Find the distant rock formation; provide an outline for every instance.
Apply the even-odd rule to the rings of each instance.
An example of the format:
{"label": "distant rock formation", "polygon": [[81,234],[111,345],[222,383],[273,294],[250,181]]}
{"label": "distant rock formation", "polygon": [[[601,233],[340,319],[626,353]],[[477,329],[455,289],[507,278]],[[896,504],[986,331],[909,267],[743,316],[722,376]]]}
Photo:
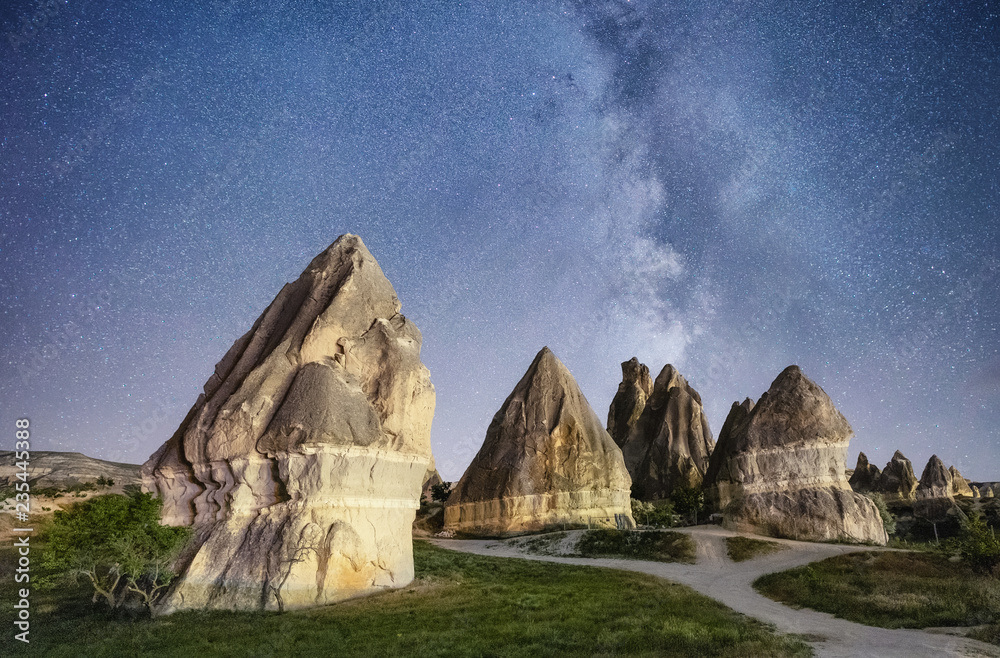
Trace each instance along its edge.
{"label": "distant rock formation", "polygon": [[444,483],[432,461],[423,477],[421,488],[421,501],[431,502],[432,498],[432,488],[437,485]]}
{"label": "distant rock formation", "polygon": [[973,485],[970,485],[970,486],[972,493],[972,497],[975,499],[981,498],[981,493],[979,488]]}
{"label": "distant rock formation", "polygon": [[451,494],[445,509],[445,529],[480,535],[505,535],[568,524],[633,525],[629,498],[630,480],[619,449],[604,428],[567,369],[546,346],[537,354],[529,368],[492,420],[481,448]]}
{"label": "distant rock formation", "polygon": [[345,234],[310,263],[298,280],[285,286],[253,326],[226,354],[178,430],[143,466],[144,485],[162,498],[168,523],[194,525],[197,539],[176,583],[161,604],[161,613],[182,609],[289,609],[324,604],[367,593],[405,586],[413,579],[411,525],[431,457],[430,430],[435,398],[428,371],[420,361],[421,334],[401,313],[396,293],[359,237]]}
{"label": "distant rock formation", "polygon": [[845,475],[846,452],[853,431],[824,391],[806,377],[797,366],[789,366],[774,381],[756,405],[734,404],[723,428],[705,483],[707,496],[723,514],[723,524],[728,528],[768,535],[813,541],[842,540],[883,544],[888,540],[878,510],[870,499],[851,490]]}
{"label": "distant rock formation", "polygon": [[854,491],[861,493],[871,492],[876,486],[881,471],[875,466],[869,463],[868,459],[864,452],[860,452],[858,457],[857,464],[849,480],[850,485]]}
{"label": "distant rock formation", "polygon": [[877,484],[873,490],[883,494],[886,501],[893,501],[912,502],[915,498],[915,492],[918,485],[918,480],[915,476],[911,462],[901,452],[897,450],[882,472]]}
{"label": "distant rock formation", "polygon": [[[132,464],[113,462],[92,458],[76,452],[44,451],[31,451],[28,463],[28,479],[33,489],[48,488],[64,489],[78,485],[94,483],[101,477],[113,480],[116,489],[131,484],[137,485],[141,483],[140,466]],[[15,452],[0,451],[0,485],[11,486],[20,481],[16,474],[23,472],[15,464]]]}
{"label": "distant rock formation", "polygon": [[932,455],[924,469],[915,492],[915,498],[922,499],[952,498],[952,487],[951,474],[937,455]]}
{"label": "distant rock formation", "polygon": [[607,431],[618,446],[622,447],[627,440],[632,428],[638,420],[653,389],[653,382],[647,366],[640,363],[636,357],[632,357],[629,361],[621,362],[622,380],[610,406],[607,423]]}
{"label": "distant rock formation", "polygon": [[[626,438],[620,443],[626,466],[632,479],[632,496],[642,500],[667,499],[676,488],[701,487],[714,443],[699,395],[673,365],[667,364],[654,381],[651,393],[631,426]],[[627,375],[619,389],[619,396],[624,386],[627,391],[642,390],[632,385]],[[634,360],[623,364],[623,372],[634,371]],[[639,373],[647,372],[645,365],[639,364]],[[613,402],[609,420],[616,410]]]}
{"label": "distant rock formation", "polygon": [[956,467],[953,464],[949,469],[952,484],[951,489],[951,495],[966,496],[971,497],[973,494],[972,490],[967,479],[963,477]]}

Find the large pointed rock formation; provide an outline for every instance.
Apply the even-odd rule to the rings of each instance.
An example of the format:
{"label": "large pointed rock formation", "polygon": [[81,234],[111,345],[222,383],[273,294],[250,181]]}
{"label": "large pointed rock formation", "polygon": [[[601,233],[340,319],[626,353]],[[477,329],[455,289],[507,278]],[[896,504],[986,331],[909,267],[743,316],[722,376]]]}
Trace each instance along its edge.
{"label": "large pointed rock formation", "polygon": [[919,499],[952,498],[952,478],[951,474],[937,455],[932,455],[924,469],[915,492],[915,497]]}
{"label": "large pointed rock formation", "polygon": [[482,447],[451,494],[445,509],[445,529],[469,534],[506,535],[569,524],[580,525],[633,525],[629,498],[630,480],[619,449],[605,430],[568,370],[547,347],[539,352],[523,377],[495,415],[488,429]]}
{"label": "large pointed rock formation", "polygon": [[877,466],[870,464],[867,457],[864,452],[860,452],[854,471],[849,479],[849,483],[853,490],[862,493],[871,492],[875,487],[881,473]]}
{"label": "large pointed rock formation", "polygon": [[[651,392],[631,426],[624,440],[619,442],[632,482],[632,496],[644,500],[667,499],[675,489],[701,487],[714,443],[699,395],[673,365],[668,364],[661,371],[653,384]],[[634,390],[639,387],[629,386],[629,375],[626,365],[634,372],[633,360],[622,365],[625,379],[619,389],[618,400],[624,386]],[[617,411],[614,404],[608,420]],[[646,367],[638,363],[642,371]]]}
{"label": "large pointed rock formation", "polygon": [[404,586],[413,579],[411,525],[431,456],[429,436],[435,398],[428,371],[420,361],[421,334],[401,313],[395,291],[359,237],[345,234],[310,263],[298,280],[284,287],[254,325],[226,354],[178,430],[143,466],[144,485],[162,498],[166,523],[194,525],[197,539],[160,611],[197,608],[288,609],[327,603],[362,594]]}
{"label": "large pointed rock formation", "polygon": [[851,490],[845,475],[846,452],[853,431],[824,391],[806,377],[797,366],[789,366],[777,377],[756,405],[734,405],[722,431],[706,479],[706,497],[722,512],[724,525],[735,530],[812,541],[841,540],[884,544],[887,539],[878,510],[871,500]]}
{"label": "large pointed rock formation", "polygon": [[882,472],[874,490],[882,494],[886,501],[912,502],[915,498],[915,492],[918,485],[918,480],[915,476],[911,462],[901,452],[897,450]]}

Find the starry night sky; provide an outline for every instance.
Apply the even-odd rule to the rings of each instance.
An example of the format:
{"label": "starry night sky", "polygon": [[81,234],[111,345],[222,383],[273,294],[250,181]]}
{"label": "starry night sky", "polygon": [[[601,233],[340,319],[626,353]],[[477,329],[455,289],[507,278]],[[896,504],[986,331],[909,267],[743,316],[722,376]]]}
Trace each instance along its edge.
{"label": "starry night sky", "polygon": [[636,355],[656,374],[667,361],[677,365],[703,398],[715,434],[734,400],[759,396],[784,367],[794,362],[827,391],[855,429],[848,466],[862,449],[880,467],[900,448],[919,471],[933,452],[971,478],[1000,480],[1000,118],[1000,11],[987,2],[536,2],[510,3],[277,1],[194,3],[13,0],[0,9],[0,210],[2,217],[0,264],[0,447],[13,445],[14,418],[30,417],[35,449],[73,450],[107,459],[141,463],[174,431],[229,345],[246,331],[278,291],[343,232],[360,234],[397,290],[405,313],[424,332],[423,358],[438,392],[432,443],[444,479],[457,479],[479,448],[490,419],[543,344],[567,364],[602,421],[620,379],[620,362]]}

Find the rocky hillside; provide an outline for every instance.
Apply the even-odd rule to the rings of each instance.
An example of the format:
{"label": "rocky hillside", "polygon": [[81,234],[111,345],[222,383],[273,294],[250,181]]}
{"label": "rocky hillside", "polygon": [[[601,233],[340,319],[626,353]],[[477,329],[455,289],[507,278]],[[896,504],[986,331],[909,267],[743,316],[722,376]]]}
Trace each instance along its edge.
{"label": "rocky hillside", "polygon": [[[140,465],[113,462],[92,458],[77,452],[31,451],[28,471],[32,489],[68,489],[87,484],[96,483],[99,478],[113,481],[116,488],[129,484],[141,484]],[[18,480],[16,475],[22,470],[15,465],[15,453],[11,451],[0,451],[0,488],[12,487]]]}

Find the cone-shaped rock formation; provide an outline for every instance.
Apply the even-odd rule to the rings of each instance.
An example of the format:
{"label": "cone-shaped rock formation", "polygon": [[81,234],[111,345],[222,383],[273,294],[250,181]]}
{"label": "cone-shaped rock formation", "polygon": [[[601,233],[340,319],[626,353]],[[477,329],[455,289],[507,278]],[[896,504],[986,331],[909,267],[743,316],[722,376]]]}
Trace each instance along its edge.
{"label": "cone-shaped rock formation", "polygon": [[[644,500],[666,499],[677,488],[701,487],[714,443],[699,395],[673,366],[668,364],[661,371],[653,384],[652,391],[621,445],[626,466],[632,479],[632,496]],[[624,380],[619,392],[628,382]],[[623,375],[627,371],[623,363]]]}
{"label": "cone-shaped rock formation", "polygon": [[705,484],[707,497],[723,514],[723,524],[732,529],[813,541],[842,540],[883,544],[888,540],[878,511],[871,500],[851,490],[845,475],[846,452],[853,431],[822,389],[803,375],[798,366],[789,366],[777,377],[756,405],[734,405],[720,435]]}
{"label": "cone-shaped rock formation", "polygon": [[629,498],[630,480],[619,449],[604,428],[566,367],[546,347],[539,352],[525,374],[494,417],[487,431],[484,444],[454,489],[445,508],[445,529],[474,534],[501,535],[541,529],[562,524],[634,525],[631,515]]}
{"label": "cone-shaped rock formation", "polygon": [[144,485],[162,498],[166,523],[195,525],[196,541],[160,611],[197,608],[284,609],[323,604],[366,593],[404,586],[413,579],[411,527],[431,455],[429,436],[435,398],[428,371],[420,361],[421,334],[402,314],[394,289],[358,236],[344,235],[313,260],[297,281],[285,286],[255,324],[226,354],[178,430],[143,466]]}
{"label": "cone-shaped rock formation", "polygon": [[953,465],[949,469],[951,477],[952,483],[951,491],[952,495],[965,496],[971,497],[973,493],[968,480],[961,475],[957,468]]}
{"label": "cone-shaped rock formation", "polygon": [[898,449],[882,471],[874,491],[882,493],[886,501],[914,501],[918,481],[913,470],[912,463]]}
{"label": "cone-shaped rock formation", "polygon": [[952,485],[951,474],[937,455],[932,455],[924,469],[915,492],[916,499],[952,498],[951,489]]}
{"label": "cone-shaped rock formation", "polygon": [[880,470],[874,465],[869,463],[868,458],[862,451],[859,455],[855,469],[849,480],[849,483],[853,490],[860,493],[869,492],[873,490],[877,483],[880,475]]}

